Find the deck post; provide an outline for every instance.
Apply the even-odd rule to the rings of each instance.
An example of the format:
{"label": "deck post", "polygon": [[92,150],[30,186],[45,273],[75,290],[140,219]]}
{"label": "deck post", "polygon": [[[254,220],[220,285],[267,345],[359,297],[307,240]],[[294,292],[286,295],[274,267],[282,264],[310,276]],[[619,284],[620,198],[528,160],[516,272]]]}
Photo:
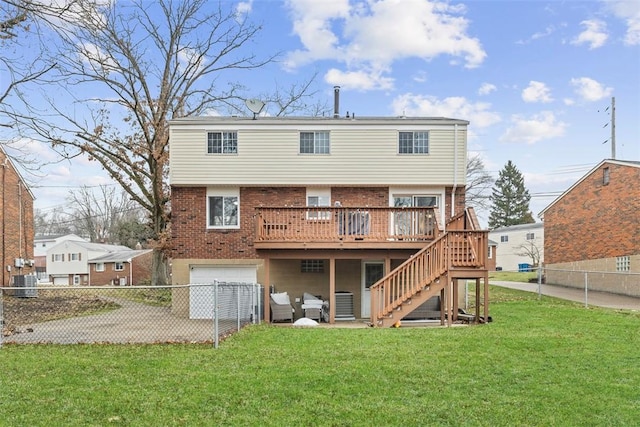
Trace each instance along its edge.
{"label": "deck post", "polygon": [[335,260],[334,256],[329,259],[329,274],[330,284],[329,282],[330,301],[329,306],[330,310],[330,314],[329,323],[334,325],[335,321],[335,279],[336,273]]}
{"label": "deck post", "polygon": [[264,292],[264,319],[266,323],[270,323],[270,260],[268,257],[264,259]]}

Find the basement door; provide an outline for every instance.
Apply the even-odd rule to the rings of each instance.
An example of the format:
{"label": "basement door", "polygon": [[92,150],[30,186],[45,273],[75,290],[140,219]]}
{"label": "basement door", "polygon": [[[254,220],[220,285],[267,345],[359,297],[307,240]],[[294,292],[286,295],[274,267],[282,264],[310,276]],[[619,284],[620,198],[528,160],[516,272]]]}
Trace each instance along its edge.
{"label": "basement door", "polygon": [[384,276],[384,261],[363,261],[362,266],[362,275],[361,273],[362,281],[361,306],[361,317],[366,318],[370,317],[371,299],[370,290],[369,288]]}
{"label": "basement door", "polygon": [[213,315],[214,290],[212,286],[192,286],[198,284],[211,284],[215,281],[228,282],[257,283],[257,277],[256,266],[193,266],[190,272],[190,282],[191,286],[189,295],[190,315],[190,319],[211,319]]}

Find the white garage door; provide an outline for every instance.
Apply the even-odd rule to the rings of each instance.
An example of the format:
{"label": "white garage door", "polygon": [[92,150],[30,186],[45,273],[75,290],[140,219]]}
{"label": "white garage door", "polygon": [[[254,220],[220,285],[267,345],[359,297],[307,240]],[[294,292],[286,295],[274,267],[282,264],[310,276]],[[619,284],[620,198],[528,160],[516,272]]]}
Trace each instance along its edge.
{"label": "white garage door", "polygon": [[62,277],[53,277],[53,284],[56,285],[69,285],[69,280],[68,276],[64,276]]}
{"label": "white garage door", "polygon": [[191,267],[190,280],[191,285],[190,294],[190,318],[195,319],[211,319],[213,315],[214,290],[212,286],[197,286],[203,284],[211,284],[215,281],[222,282],[232,282],[255,283],[257,282],[256,266],[218,266],[214,267]]}

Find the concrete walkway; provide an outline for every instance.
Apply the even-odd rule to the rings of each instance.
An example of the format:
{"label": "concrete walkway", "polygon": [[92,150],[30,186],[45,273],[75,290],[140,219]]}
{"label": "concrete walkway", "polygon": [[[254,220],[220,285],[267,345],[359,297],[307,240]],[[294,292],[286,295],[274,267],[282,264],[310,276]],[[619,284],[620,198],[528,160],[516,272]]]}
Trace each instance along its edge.
{"label": "concrete walkway", "polygon": [[[579,302],[584,304],[586,299],[586,306],[595,306],[618,309],[636,310],[640,310],[640,298],[633,297],[603,292],[593,291],[588,291],[585,296],[585,289],[570,288],[566,287],[543,284],[540,287],[540,293],[543,295]],[[530,292],[538,293],[538,283],[513,282],[489,280],[490,284],[493,285]]]}

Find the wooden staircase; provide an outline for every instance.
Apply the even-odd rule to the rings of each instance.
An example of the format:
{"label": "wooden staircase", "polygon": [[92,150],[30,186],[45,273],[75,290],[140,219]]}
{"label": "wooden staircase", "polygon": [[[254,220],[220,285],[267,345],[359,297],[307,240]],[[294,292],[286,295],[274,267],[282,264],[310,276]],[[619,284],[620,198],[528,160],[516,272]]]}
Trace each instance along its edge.
{"label": "wooden staircase", "polygon": [[480,230],[478,221],[472,208],[468,208],[465,212],[451,219],[443,231],[441,230],[435,240],[388,274],[371,287],[371,324],[383,327],[398,326],[401,319],[408,315],[433,296],[440,295],[441,305],[441,323],[456,321],[458,312],[458,279],[476,279],[476,322],[480,320],[480,279],[484,279],[484,319],[488,318],[488,230]]}

